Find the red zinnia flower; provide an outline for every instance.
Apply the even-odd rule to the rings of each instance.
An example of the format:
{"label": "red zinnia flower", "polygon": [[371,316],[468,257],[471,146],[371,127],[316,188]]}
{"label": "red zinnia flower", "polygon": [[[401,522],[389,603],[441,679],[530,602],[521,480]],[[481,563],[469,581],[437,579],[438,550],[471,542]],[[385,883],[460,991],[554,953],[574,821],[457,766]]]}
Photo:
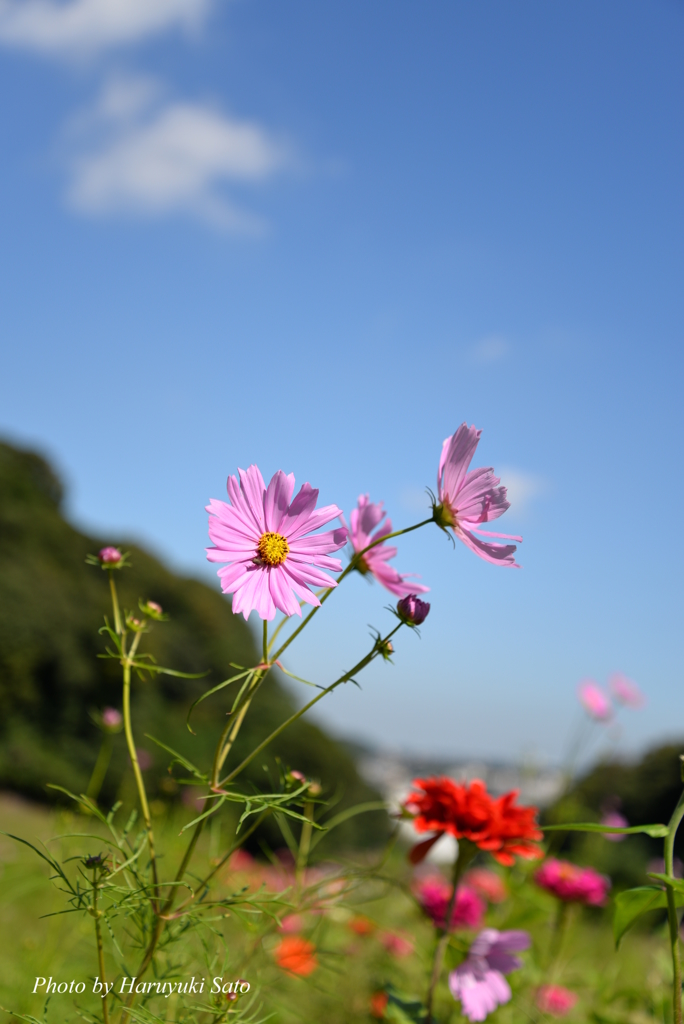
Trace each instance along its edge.
{"label": "red zinnia flower", "polygon": [[293,974],[306,977],[317,969],[318,963],[315,953],[315,946],[306,940],[296,936],[288,936],[281,941],[275,950],[275,958],[279,967]]}
{"label": "red zinnia flower", "polygon": [[371,996],[370,1005],[370,1011],[373,1017],[383,1020],[388,1002],[388,996],[386,992],[382,991],[378,991]]}
{"label": "red zinnia flower", "polygon": [[536,808],[515,806],[518,791],[512,791],[497,798],[491,797],[482,781],[474,780],[469,784],[458,784],[446,777],[414,780],[413,785],[423,792],[411,792],[406,802],[407,810],[414,812],[413,824],[418,832],[432,832],[437,834],[414,848],[410,859],[415,863],[423,859],[432,845],[446,832],[458,839],[467,839],[482,850],[490,852],[501,863],[508,866],[514,864],[514,855],[529,858],[541,857],[542,853],[534,842],[542,839],[542,834],[535,823]]}

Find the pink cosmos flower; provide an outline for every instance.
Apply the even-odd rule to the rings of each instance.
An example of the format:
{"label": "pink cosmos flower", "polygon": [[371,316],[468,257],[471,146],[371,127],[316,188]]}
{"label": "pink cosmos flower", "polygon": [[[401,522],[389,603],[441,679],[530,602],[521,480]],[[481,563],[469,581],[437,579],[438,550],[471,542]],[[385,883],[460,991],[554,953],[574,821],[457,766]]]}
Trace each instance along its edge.
{"label": "pink cosmos flower", "polygon": [[586,680],[579,684],[577,693],[580,702],[591,717],[598,721],[606,721],[612,716],[612,710],[610,701],[608,697],[600,687],[593,680]]}
{"label": "pink cosmos flower", "polygon": [[544,985],[539,988],[537,992],[536,1001],[537,1007],[544,1013],[557,1017],[565,1016],[575,1005],[577,1001],[577,995],[564,987],[556,985]]}
{"label": "pink cosmos flower", "polygon": [[611,884],[610,880],[590,867],[579,867],[571,863],[550,857],[535,874],[534,879],[537,884],[564,902],[577,902],[592,906],[600,906],[605,903]]}
{"label": "pink cosmos flower", "polygon": [[482,432],[463,423],[453,435],[444,441],[438,471],[438,502],[433,509],[434,520],[443,528],[451,527],[458,538],[481,558],[494,564],[519,567],[514,559],[516,545],[507,545],[481,540],[475,534],[522,542],[522,537],[480,530],[478,525],[498,518],[511,506],[506,497],[506,488],[501,485],[492,468],[480,468],[468,471]]}
{"label": "pink cosmos flower", "polygon": [[[393,567],[386,564],[397,555],[398,548],[379,543],[357,559],[356,568],[364,575],[369,573],[391,592],[400,597],[407,595],[427,592],[429,588],[415,582],[406,582],[414,578],[414,574],[401,574]],[[368,494],[359,496],[357,508],[352,511],[350,517],[351,525],[349,539],[355,552],[360,552],[369,545],[392,532],[392,523],[383,510],[383,503],[371,503]],[[379,526],[384,518],[384,524]]]}
{"label": "pink cosmos flower", "polygon": [[[432,920],[436,927],[443,929],[452,893],[452,886],[440,875],[431,875],[421,880],[416,887],[416,895],[424,911]],[[455,904],[452,913],[450,924],[450,929],[465,928],[477,928],[481,926],[486,907],[483,901],[474,890],[462,884],[458,890]]]}
{"label": "pink cosmos flower", "polygon": [[111,546],[106,546],[99,551],[98,556],[100,562],[106,565],[120,562],[123,556],[118,548]]}
{"label": "pink cosmos flower", "polygon": [[224,592],[233,594],[232,612],[243,613],[246,620],[253,609],[262,619],[273,620],[277,609],[288,615],[302,615],[298,599],[316,607],[321,603],[308,586],[331,588],[338,584],[320,569],[339,571],[342,563],[328,554],[345,545],[348,530],[344,527],[312,535],[315,530],[341,515],[341,510],[334,504],[315,510],[319,491],[306,482],[292,501],[295,483],[294,475],[278,471],[272,478],[267,489],[257,465],[251,465],[246,472],[239,468],[240,484],[235,476],[228,476],[227,486],[230,504],[212,499],[206,510],[210,513],[209,534],[216,547],[206,549],[209,561],[231,563],[218,570]]}
{"label": "pink cosmos flower", "polygon": [[609,688],[614,698],[622,705],[635,709],[643,707],[646,702],[646,698],[634,682],[621,673],[614,673],[609,680]]}
{"label": "pink cosmos flower", "polygon": [[449,975],[449,987],[454,999],[461,1001],[463,1015],[471,1021],[482,1021],[499,1006],[509,1001],[512,994],[504,975],[522,966],[521,960],[512,954],[529,948],[531,938],[527,932],[513,930],[504,932],[489,928],[481,931],[471,946],[467,959]]}

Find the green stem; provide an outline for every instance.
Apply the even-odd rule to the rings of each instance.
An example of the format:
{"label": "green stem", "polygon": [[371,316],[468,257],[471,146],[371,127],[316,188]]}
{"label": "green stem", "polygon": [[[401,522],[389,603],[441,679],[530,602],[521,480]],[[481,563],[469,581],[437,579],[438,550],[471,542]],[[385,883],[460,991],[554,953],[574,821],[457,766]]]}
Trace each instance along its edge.
{"label": "green stem", "polygon": [[569,918],[570,907],[568,903],[559,899],[551,939],[549,946],[549,956],[548,975],[551,980],[555,973],[557,962],[561,952]]}
{"label": "green stem", "polygon": [[[388,540],[410,532],[434,522],[433,516],[428,519],[403,529],[395,531],[373,541],[360,551],[355,553],[350,562],[337,579],[336,586],[338,586],[347,575],[355,569],[359,559],[370,550]],[[332,593],[336,587],[327,590],[320,600],[320,604],[311,610],[301,623],[281,646],[270,661],[274,662],[279,659],[283,653],[307,625]]]}
{"label": "green stem", "polygon": [[[132,729],[130,703],[131,675],[131,658],[137,645],[134,640],[130,655],[125,657],[123,663],[123,707],[124,729],[127,746],[135,778],[140,803],[147,832],[153,878],[153,893],[152,904],[156,914],[158,908],[157,903],[159,892],[159,882],[155,851],[154,835],[144,782],[137,755]],[[135,639],[137,640],[141,634],[138,634]]]}
{"label": "green stem", "polygon": [[[679,937],[679,925],[674,890],[668,884],[667,889],[668,918],[671,954],[673,966],[673,1018],[674,1024],[682,1024],[682,976]],[[684,816],[684,791],[678,802],[668,825],[669,830],[664,845],[665,874],[674,879],[674,844],[677,830]]]}
{"label": "green stem", "polygon": [[404,623],[400,623],[382,640],[376,641],[371,651],[348,672],[322,691],[297,712],[292,715],[276,729],[264,740],[226,777],[220,781],[219,786],[223,787],[233,780],[250,762],[288,727],[301,717],[320,700],[340,685],[347,682],[368,665],[379,652],[379,648],[388,642],[393,635],[399,630]]}
{"label": "green stem", "polygon": [[99,753],[86,791],[86,795],[96,803],[104,780],[111,757],[113,744],[113,738],[111,734],[105,733],[103,737]]}
{"label": "green stem", "polygon": [[98,874],[99,868],[93,869],[93,914],[95,921],[96,940],[98,955],[98,960],[100,976],[105,995],[102,1001],[103,1015],[103,1020],[104,1024],[109,1024],[109,1012],[107,1002],[107,990],[103,946],[100,922],[101,912],[97,909],[98,897]]}
{"label": "green stem", "polygon": [[452,879],[452,891],[443,927],[439,929],[437,942],[433,959],[433,964],[426,1002],[426,1024],[433,1024],[433,1008],[435,992],[439,981],[451,931],[451,921],[457,897],[458,885],[466,868],[477,851],[477,847],[467,840],[459,839],[458,855],[454,863]]}
{"label": "green stem", "polygon": [[114,575],[113,570],[109,569],[108,572],[111,596],[114,616],[115,631],[119,636],[123,633],[121,616],[120,611],[116,586],[114,579]]}
{"label": "green stem", "polygon": [[314,812],[314,805],[312,801],[307,801],[304,806],[304,816],[306,819],[302,826],[296,866],[296,882],[297,890],[301,888],[303,883],[309,855],[312,835]]}
{"label": "green stem", "polygon": [[268,620],[264,619],[263,622],[263,662],[265,665],[268,661],[268,651],[269,647],[268,640]]}

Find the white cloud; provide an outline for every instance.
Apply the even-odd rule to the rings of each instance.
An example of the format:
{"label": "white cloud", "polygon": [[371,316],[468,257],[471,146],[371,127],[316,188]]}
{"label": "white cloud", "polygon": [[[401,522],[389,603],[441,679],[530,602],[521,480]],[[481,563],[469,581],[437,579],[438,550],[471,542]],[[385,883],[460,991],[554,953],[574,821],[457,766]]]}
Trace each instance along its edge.
{"label": "white cloud", "polygon": [[110,47],[136,43],[149,36],[174,28],[189,30],[199,27],[209,12],[211,0],[65,0],[0,0],[0,43],[31,49],[50,54],[79,54],[96,52]]}
{"label": "white cloud", "polygon": [[501,479],[501,483],[506,486],[508,499],[511,503],[511,510],[509,514],[523,515],[527,512],[534,500],[548,492],[550,483],[543,477],[508,467],[496,468],[496,473]]}
{"label": "white cloud", "polygon": [[490,335],[481,339],[471,347],[468,353],[469,361],[476,365],[490,365],[506,358],[510,352],[511,348],[510,342],[504,337],[500,335]]}
{"label": "white cloud", "polygon": [[148,78],[117,78],[107,86],[95,107],[72,121],[67,137],[70,178],[66,196],[69,206],[82,213],[103,215],[121,212],[157,216],[177,212],[189,213],[224,230],[254,231],[263,226],[257,218],[239,209],[225,194],[226,183],[262,183],[294,162],[290,149],[256,123],[231,117],[210,105],[164,100],[161,84]]}

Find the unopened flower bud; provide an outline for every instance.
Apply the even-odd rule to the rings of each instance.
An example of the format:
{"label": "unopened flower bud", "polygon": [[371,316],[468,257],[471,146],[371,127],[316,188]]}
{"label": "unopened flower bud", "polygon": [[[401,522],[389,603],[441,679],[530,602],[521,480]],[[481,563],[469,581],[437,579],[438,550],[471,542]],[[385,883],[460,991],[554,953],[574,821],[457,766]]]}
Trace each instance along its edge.
{"label": "unopened flower bud", "polygon": [[102,710],[101,720],[103,728],[107,731],[115,732],[120,730],[123,721],[121,713],[116,708],[108,707]]}
{"label": "unopened flower bud", "polygon": [[132,615],[128,615],[126,619],[126,624],[132,631],[137,632],[143,631],[145,627],[144,621]]}
{"label": "unopened flower bud", "polygon": [[99,551],[98,558],[103,565],[112,565],[121,562],[123,557],[118,548],[111,546],[106,546]]}
{"label": "unopened flower bud", "polygon": [[303,784],[307,782],[307,778],[303,773],[298,770],[292,770],[288,773],[291,779],[300,783]]}
{"label": "unopened flower bud", "polygon": [[161,605],[154,601],[150,600],[140,604],[141,611],[146,615],[153,619],[160,620],[163,616],[163,611]]}
{"label": "unopened flower bud", "polygon": [[320,795],[322,791],[322,787],[320,783],[316,781],[312,781],[310,785],[308,791],[311,796],[316,796]]}
{"label": "unopened flower bud", "polygon": [[421,600],[414,594],[409,594],[400,600],[397,605],[397,612],[402,621],[406,624],[412,626],[417,626],[423,623],[427,616],[430,610],[430,604]]}

